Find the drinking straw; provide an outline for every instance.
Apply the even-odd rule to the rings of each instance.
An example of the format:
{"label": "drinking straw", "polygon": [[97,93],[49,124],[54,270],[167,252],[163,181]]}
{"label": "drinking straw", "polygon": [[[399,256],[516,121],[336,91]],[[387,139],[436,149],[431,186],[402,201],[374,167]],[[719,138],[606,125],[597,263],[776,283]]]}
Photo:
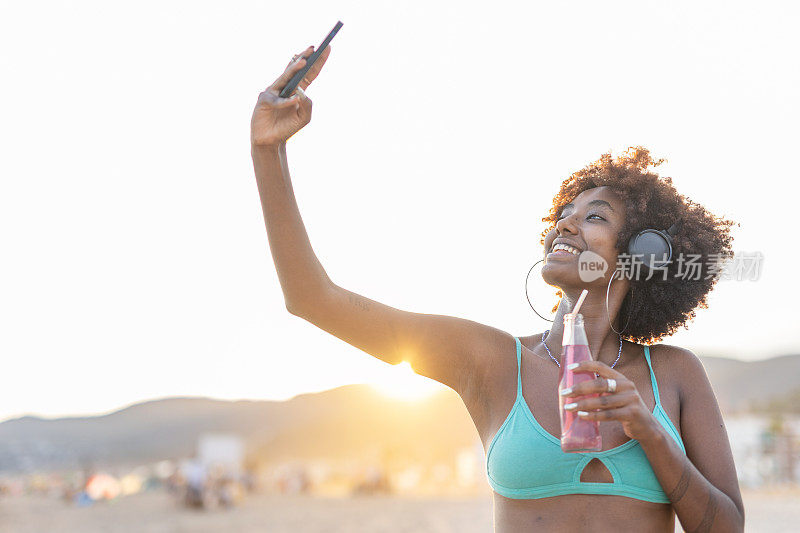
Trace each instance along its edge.
{"label": "drinking straw", "polygon": [[579,310],[585,298],[588,294],[588,290],[584,289],[579,297],[579,298],[573,310],[570,314],[573,317],[577,316]]}

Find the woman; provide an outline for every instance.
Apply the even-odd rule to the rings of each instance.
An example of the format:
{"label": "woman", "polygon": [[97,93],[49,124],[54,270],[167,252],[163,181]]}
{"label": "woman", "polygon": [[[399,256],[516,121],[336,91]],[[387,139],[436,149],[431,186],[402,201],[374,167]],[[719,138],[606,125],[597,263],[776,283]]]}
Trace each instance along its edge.
{"label": "woman", "polygon": [[[344,289],[330,280],[312,249],[293,195],[284,142],[311,120],[312,103],[304,92],[321,70],[332,49],[328,47],[290,98],[279,98],[278,93],[314,50],[311,46],[292,60],[282,75],[260,95],[251,122],[251,150],[270,246],[288,311],[389,364],[408,361],[416,372],[451,387],[462,397],[487,452],[487,477],[494,490],[495,531],[628,531],[673,532],[675,513],[686,531],[743,531],[744,513],[731,451],[717,402],[700,360],[689,350],[651,342],[668,335],[692,318],[719,276],[703,265],[700,279],[678,279],[678,260],[668,265],[669,279],[611,278],[614,268],[590,282],[582,281],[578,266],[579,253],[590,251],[615,266],[630,237],[643,228],[666,228],[680,221],[672,242],[674,254],[701,254],[703,259],[731,257],[729,221],[718,219],[674,190],[670,180],[646,171],[647,166],[660,164],[640,147],[615,160],[608,155],[564,181],[551,209],[542,241],[546,256],[541,276],[562,295],[551,330],[519,338],[492,327],[464,319],[402,311]],[[600,377],[574,387],[566,406],[587,419],[600,421],[603,451],[592,454],[563,453],[559,445],[560,427],[557,388],[564,317],[585,287],[590,292],[581,309],[593,361],[582,363],[576,372],[596,372]]]}

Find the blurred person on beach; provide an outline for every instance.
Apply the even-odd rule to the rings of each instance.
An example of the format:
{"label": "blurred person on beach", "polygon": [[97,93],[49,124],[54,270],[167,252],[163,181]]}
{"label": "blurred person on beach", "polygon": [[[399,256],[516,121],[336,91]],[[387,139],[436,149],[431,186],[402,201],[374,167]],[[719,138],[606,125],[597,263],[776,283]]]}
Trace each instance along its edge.
{"label": "blurred person on beach", "polygon": [[[504,532],[535,530],[565,532],[674,531],[676,514],[684,530],[696,532],[743,532],[744,511],[730,445],[717,401],[702,364],[694,353],[681,347],[656,343],[690,321],[718,279],[711,267],[702,267],[703,279],[686,281],[673,274],[680,264],[669,264],[670,279],[615,279],[613,269],[587,282],[578,273],[578,255],[589,250],[614,266],[632,236],[645,228],[665,228],[680,220],[672,245],[675,254],[697,253],[704,259],[730,257],[730,223],[676,192],[670,181],[648,170],[658,164],[643,147],[634,147],[617,159],[608,154],[564,180],[548,215],[544,216],[542,281],[558,289],[560,298],[551,330],[518,337],[494,327],[455,317],[411,312],[394,308],[338,286],[330,279],[312,249],[293,192],[286,151],[287,140],[311,121],[312,102],[305,92],[320,73],[331,53],[330,45],[288,98],[278,96],[295,72],[302,69],[315,48],[311,46],[295,56],[278,78],[259,95],[251,120],[251,153],[270,247],[288,311],[388,364],[408,361],[416,373],[438,381],[459,394],[474,423],[488,456],[496,436],[502,431],[527,431],[538,439],[529,446],[547,450],[547,455],[524,457],[528,441],[519,442],[514,456],[509,448],[499,457],[518,471],[521,486],[500,494],[493,484],[495,531]],[[573,370],[598,374],[596,378],[574,387],[571,406],[584,419],[601,421],[602,453],[587,456],[575,474],[560,467],[580,454],[566,454],[557,446],[560,427],[558,392],[563,321],[584,289],[590,290],[581,308],[592,360]],[[649,482],[657,488],[623,491],[619,473],[635,470],[643,487]],[[508,424],[517,409],[528,414]],[[555,486],[547,477],[570,480]]]}
{"label": "blurred person on beach", "polygon": [[183,466],[183,474],[185,478],[185,492],[183,497],[185,505],[189,507],[200,508],[204,507],[205,497],[205,493],[207,486],[208,473],[204,464],[197,458],[194,458],[186,462]]}

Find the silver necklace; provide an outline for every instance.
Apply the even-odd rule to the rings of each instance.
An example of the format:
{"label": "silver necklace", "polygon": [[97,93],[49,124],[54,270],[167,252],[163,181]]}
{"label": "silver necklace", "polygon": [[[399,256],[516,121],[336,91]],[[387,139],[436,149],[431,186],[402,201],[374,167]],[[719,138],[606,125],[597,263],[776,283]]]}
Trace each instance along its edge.
{"label": "silver necklace", "polygon": [[[545,338],[549,332],[549,329],[543,333],[542,338],[542,342],[545,347],[547,351],[549,356],[553,359],[560,368],[560,364],[558,360],[552,356],[551,352],[550,352],[549,348],[545,342]],[[620,345],[618,355],[616,359],[610,368],[614,368],[620,358],[621,354],[622,346],[623,342],[620,334]]]}

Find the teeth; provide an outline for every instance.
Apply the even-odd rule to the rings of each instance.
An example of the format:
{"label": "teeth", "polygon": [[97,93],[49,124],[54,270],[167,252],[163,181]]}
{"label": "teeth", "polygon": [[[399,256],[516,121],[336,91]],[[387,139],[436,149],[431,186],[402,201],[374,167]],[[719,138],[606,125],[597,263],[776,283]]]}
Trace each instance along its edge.
{"label": "teeth", "polygon": [[571,253],[574,255],[578,255],[581,253],[577,249],[569,245],[561,243],[559,243],[554,246],[552,250],[554,252],[558,250],[563,250]]}

